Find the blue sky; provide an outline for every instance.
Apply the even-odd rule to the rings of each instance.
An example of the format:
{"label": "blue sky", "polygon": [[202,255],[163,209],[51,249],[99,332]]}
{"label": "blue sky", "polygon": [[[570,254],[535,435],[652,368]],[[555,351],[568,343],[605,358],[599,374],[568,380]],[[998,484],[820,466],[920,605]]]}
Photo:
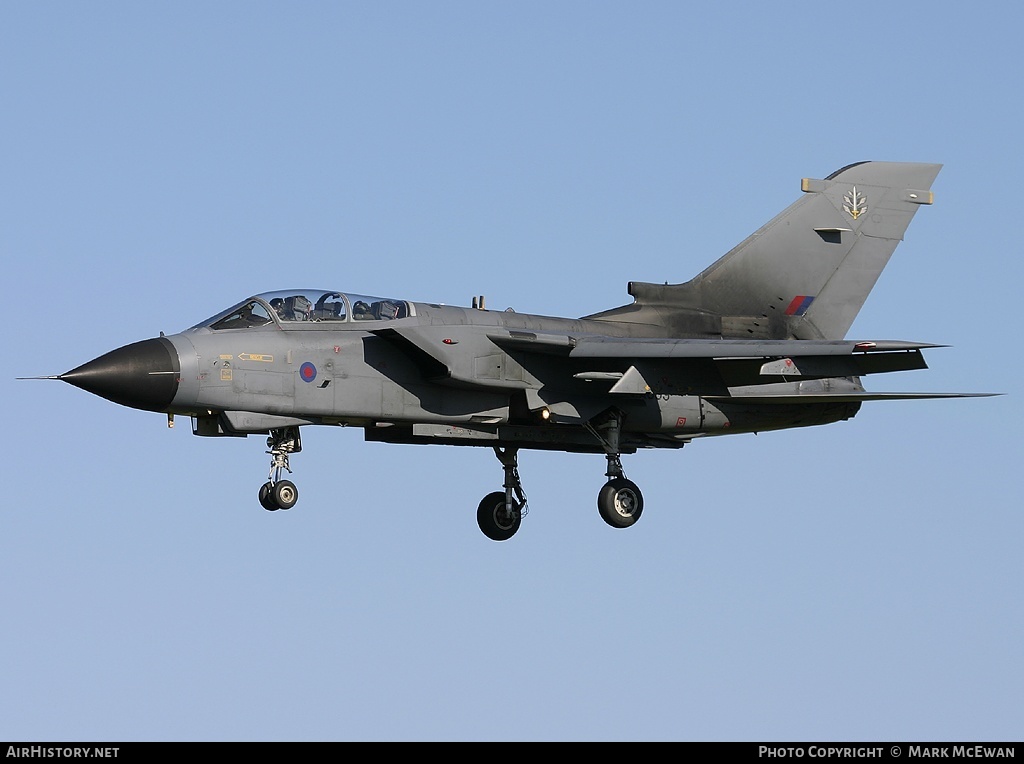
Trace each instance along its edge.
{"label": "blue sky", "polygon": [[[0,739],[55,740],[1020,740],[1024,702],[1020,449],[1022,381],[1015,345],[1020,285],[1020,10],[1015,4],[873,3],[527,3],[5,2],[0,9],[0,253],[8,302],[0,389],[7,406],[6,487],[0,547],[1,676]],[[626,281],[686,281],[799,196],[799,182],[863,159],[942,162],[934,206],[920,211],[849,336],[951,344],[928,354],[930,370],[868,379],[872,390],[999,391],[1003,398],[867,404],[853,421],[821,428],[721,439],[623,460],[647,500],[642,522],[617,532],[600,521],[594,502],[606,468],[601,457],[523,452],[519,463],[532,510],[512,542],[489,543],[475,525],[477,501],[502,485],[501,468],[488,450],[364,444],[358,430],[309,430],[292,464],[302,497],[291,513],[265,513],[255,498],[268,466],[263,439],[201,439],[153,414],[124,409],[64,384],[14,381],[15,376],[60,373],[127,342],[181,330],[253,293],[302,285],[465,305],[482,293],[490,307],[572,317],[627,303]]]}

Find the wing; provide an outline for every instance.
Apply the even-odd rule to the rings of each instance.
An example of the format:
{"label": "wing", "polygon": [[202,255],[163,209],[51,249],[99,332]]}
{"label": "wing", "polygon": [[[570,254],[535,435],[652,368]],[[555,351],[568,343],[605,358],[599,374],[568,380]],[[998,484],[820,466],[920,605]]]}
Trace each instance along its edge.
{"label": "wing", "polygon": [[448,385],[494,389],[519,389],[562,388],[582,382],[606,385],[609,394],[644,395],[658,391],[731,398],[761,403],[809,402],[811,396],[838,401],[894,400],[933,397],[961,397],[955,393],[856,393],[847,388],[831,393],[813,387],[799,394],[756,388],[779,383],[849,377],[928,368],[921,351],[944,346],[923,342],[835,340],[831,341],[632,338],[467,326],[420,326],[384,329],[374,332],[410,357],[427,380]]}

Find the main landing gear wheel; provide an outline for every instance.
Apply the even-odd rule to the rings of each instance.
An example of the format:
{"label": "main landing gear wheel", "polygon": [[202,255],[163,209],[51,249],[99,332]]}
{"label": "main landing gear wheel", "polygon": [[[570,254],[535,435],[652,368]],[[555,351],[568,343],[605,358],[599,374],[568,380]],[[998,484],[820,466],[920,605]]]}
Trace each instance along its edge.
{"label": "main landing gear wheel", "polygon": [[505,475],[504,490],[488,494],[479,504],[477,514],[478,524],[482,532],[491,540],[502,541],[509,539],[518,531],[523,518],[528,512],[527,498],[522,486],[518,470],[518,448],[512,447],[501,448],[496,446],[492,449],[502,465]]}
{"label": "main landing gear wheel", "polygon": [[611,526],[617,528],[626,528],[631,526],[640,518],[643,508],[643,499],[641,491],[635,483],[623,477],[618,477],[610,480],[602,488],[598,497],[598,507],[601,517]]}
{"label": "main landing gear wheel", "polygon": [[506,501],[506,491],[497,491],[487,495],[480,503],[477,512],[478,525],[483,533],[493,541],[503,541],[512,537],[520,527],[522,516],[521,510],[514,507],[510,508]]}

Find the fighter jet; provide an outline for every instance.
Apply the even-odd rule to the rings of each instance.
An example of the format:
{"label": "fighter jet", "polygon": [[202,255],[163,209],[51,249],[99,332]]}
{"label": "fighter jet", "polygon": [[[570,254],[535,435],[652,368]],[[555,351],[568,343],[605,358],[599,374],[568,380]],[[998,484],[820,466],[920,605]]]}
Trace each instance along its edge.
{"label": "fighter jet", "polygon": [[294,507],[299,493],[291,479],[290,456],[301,451],[300,428],[315,425],[361,427],[367,441],[491,447],[505,472],[503,489],[487,494],[476,509],[479,527],[488,538],[501,542],[515,535],[529,507],[517,467],[520,448],[592,453],[606,457],[606,480],[597,497],[599,514],[612,528],[632,527],[645,509],[641,489],[625,476],[621,457],[642,448],[679,448],[702,438],[826,424],[852,418],[866,401],[954,397],[972,394],[866,392],[860,378],[873,374],[927,368],[921,350],[940,346],[917,342],[843,339],[919,207],[931,204],[939,164],[864,162],[842,168],[821,180],[803,179],[799,199],[689,282],[673,284],[629,282],[632,303],[576,319],[486,309],[482,296],[468,307],[368,296],[333,289],[289,289],[254,295],[182,332],[123,346],[54,378],[131,408],[190,417],[194,435],[208,437],[267,436],[270,470],[258,493],[259,503],[270,512]]}

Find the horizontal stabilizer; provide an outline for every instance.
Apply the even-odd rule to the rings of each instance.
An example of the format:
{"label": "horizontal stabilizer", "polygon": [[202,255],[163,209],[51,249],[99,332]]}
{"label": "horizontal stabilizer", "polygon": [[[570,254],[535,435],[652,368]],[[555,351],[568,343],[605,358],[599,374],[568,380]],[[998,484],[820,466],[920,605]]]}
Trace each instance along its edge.
{"label": "horizontal stabilizer", "polygon": [[874,393],[870,392],[848,393],[834,393],[781,394],[773,395],[713,395],[703,396],[707,401],[720,402],[762,404],[778,404],[845,403],[891,400],[915,400],[961,398],[992,397],[1001,395],[1001,393],[934,393],[914,392]]}
{"label": "horizontal stabilizer", "polygon": [[859,353],[877,353],[920,350],[943,346],[926,343],[897,341],[881,341],[867,342],[851,340],[814,341],[806,340],[728,340],[706,339],[667,339],[655,338],[629,339],[605,337],[584,337],[577,340],[570,354],[574,357],[601,358],[705,358],[716,359],[823,356],[841,356]]}
{"label": "horizontal stabilizer", "polygon": [[[851,356],[802,356],[777,359],[763,363],[760,368],[760,376],[816,378],[859,376],[877,373],[926,369],[927,365],[920,351],[915,351],[866,354],[859,354]],[[752,363],[744,359],[741,363]]]}
{"label": "horizontal stabilizer", "polygon": [[849,340],[782,340],[736,339],[627,338],[597,335],[576,336],[564,334],[516,331],[501,334],[495,333],[488,334],[488,339],[503,349],[571,356],[577,358],[638,359],[695,358],[699,359],[786,358],[825,356],[844,356],[903,352],[945,347],[937,344],[896,340],[865,341]]}

